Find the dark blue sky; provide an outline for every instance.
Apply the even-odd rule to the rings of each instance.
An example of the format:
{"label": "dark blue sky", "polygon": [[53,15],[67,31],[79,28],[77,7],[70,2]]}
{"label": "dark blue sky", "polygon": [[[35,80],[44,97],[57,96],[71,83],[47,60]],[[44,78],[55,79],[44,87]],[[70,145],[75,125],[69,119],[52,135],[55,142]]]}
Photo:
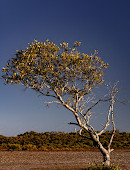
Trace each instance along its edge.
{"label": "dark blue sky", "polygon": [[[128,0],[123,1],[119,0],[111,0],[107,1],[101,0],[91,0],[93,1],[85,0],[21,0],[1,0],[0,3],[0,66],[1,70],[5,65],[8,59],[14,56],[16,50],[20,50],[25,48],[29,42],[32,42],[35,38],[39,41],[44,41],[48,39],[58,45],[61,41],[66,41],[72,44],[75,40],[83,42],[82,43],[81,49],[87,52],[91,52],[96,49],[99,49],[102,59],[110,64],[110,66],[105,77],[106,81],[115,82],[119,80],[119,85],[120,91],[117,97],[121,100],[130,100],[130,48],[130,1]],[[38,97],[34,91],[28,90],[24,92],[24,88],[20,86],[16,86],[10,85],[4,86],[2,80],[0,80],[0,134],[8,136],[17,134],[32,130],[39,132],[50,131],[73,131],[74,127],[67,124],[69,122],[73,120],[73,115],[62,107],[59,108],[51,105],[48,109],[43,103],[43,97]],[[124,105],[117,103],[115,107],[115,111],[116,127],[122,131],[130,131],[130,104]],[[95,118],[97,128],[98,123]]]}

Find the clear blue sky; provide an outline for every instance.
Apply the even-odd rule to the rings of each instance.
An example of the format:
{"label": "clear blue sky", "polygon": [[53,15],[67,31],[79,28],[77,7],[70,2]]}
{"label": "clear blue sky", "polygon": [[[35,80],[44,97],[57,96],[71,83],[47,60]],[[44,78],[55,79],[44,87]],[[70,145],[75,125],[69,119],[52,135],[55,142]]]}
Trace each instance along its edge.
{"label": "clear blue sky", "polygon": [[[118,98],[122,100],[130,100],[130,9],[130,0],[121,1],[123,0],[108,0],[110,1],[98,0],[55,0],[0,0],[0,75],[2,74],[1,70],[5,65],[8,59],[14,56],[16,50],[24,49],[27,45],[27,43],[32,42],[35,38],[39,41],[44,41],[48,39],[58,44],[63,41],[67,41],[71,44],[75,41],[81,41],[83,45],[82,48],[87,51],[92,51],[99,48],[102,59],[110,64],[110,66],[105,77],[106,81],[116,82],[118,79],[120,91]],[[59,108],[52,105],[48,108],[43,104],[43,98],[38,96],[34,91],[30,90],[24,91],[24,87],[11,85],[3,86],[3,80],[0,80],[0,134],[8,136],[15,135],[33,130],[38,132],[53,131],[73,131],[74,127],[66,124],[74,119],[73,115],[65,109],[61,107]],[[130,104],[124,105],[117,103],[115,107],[115,111],[116,127],[120,130],[130,132]],[[95,118],[96,126],[99,125]]]}

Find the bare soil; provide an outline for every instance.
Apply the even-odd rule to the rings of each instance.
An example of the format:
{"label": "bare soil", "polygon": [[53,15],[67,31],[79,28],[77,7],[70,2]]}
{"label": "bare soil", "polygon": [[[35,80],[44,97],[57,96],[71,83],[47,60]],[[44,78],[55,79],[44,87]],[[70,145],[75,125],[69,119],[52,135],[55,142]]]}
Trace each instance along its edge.
{"label": "bare soil", "polygon": [[[86,168],[89,163],[101,163],[102,159],[102,155],[97,151],[60,151],[56,152],[52,151],[48,152],[42,151],[0,151],[0,170],[46,170],[44,169],[51,170],[55,169],[60,170],[66,170],[77,170]],[[111,155],[112,163],[118,164],[121,168],[123,170],[130,170],[130,149],[127,149],[123,150],[117,150],[113,151]]]}

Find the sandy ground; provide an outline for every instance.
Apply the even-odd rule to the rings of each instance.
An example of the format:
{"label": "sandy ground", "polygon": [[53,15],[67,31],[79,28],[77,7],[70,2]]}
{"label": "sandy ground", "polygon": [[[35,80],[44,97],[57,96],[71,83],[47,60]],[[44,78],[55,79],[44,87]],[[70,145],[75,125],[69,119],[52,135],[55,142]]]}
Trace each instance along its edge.
{"label": "sandy ground", "polygon": [[[62,151],[54,152],[34,151],[0,151],[0,170],[40,170],[49,169],[47,170],[59,169],[57,170],[64,169],[69,170],[80,169],[85,168],[88,163],[96,162],[97,163],[102,161],[102,155],[97,151]],[[115,150],[111,155],[112,162],[119,165],[119,167],[120,165],[122,170],[130,170],[130,149],[127,149],[123,150]]]}

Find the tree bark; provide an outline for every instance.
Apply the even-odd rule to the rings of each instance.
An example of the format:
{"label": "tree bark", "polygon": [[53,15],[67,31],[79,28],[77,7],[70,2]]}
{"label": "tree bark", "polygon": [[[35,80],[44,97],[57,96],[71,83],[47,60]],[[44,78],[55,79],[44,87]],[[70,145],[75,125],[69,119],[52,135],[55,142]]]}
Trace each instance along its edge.
{"label": "tree bark", "polygon": [[[103,157],[103,162],[105,166],[110,166],[110,152],[104,148],[100,142],[100,140],[97,145],[98,145],[98,149],[100,150]],[[100,144],[99,145],[99,143],[100,143]]]}
{"label": "tree bark", "polygon": [[100,141],[99,140],[99,136],[97,135],[95,135],[91,133],[91,137],[94,142],[95,142],[98,147],[98,148],[100,151],[103,157],[103,162],[105,166],[110,166],[110,151],[104,148]]}
{"label": "tree bark", "polygon": [[103,160],[105,161],[103,161],[105,166],[110,166],[110,153],[104,153],[103,156]]}

